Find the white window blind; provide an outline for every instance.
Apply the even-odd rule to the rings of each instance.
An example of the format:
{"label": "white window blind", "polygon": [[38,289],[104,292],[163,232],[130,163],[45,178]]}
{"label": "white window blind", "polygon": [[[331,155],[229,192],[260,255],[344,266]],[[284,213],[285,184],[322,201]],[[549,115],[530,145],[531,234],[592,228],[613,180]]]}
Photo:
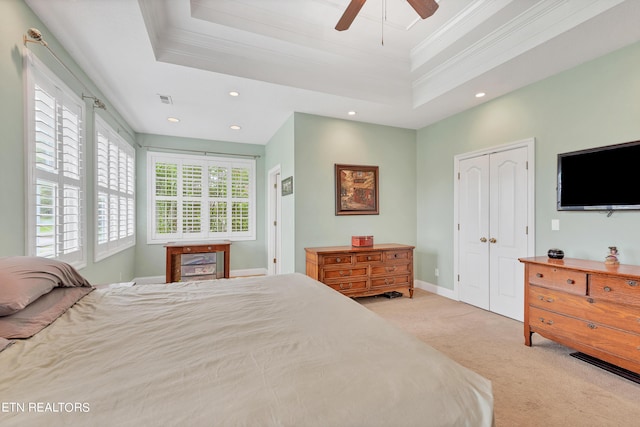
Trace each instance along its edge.
{"label": "white window blind", "polygon": [[60,259],[79,268],[86,264],[85,157],[84,102],[77,96],[35,57],[27,51],[24,58],[26,77],[26,138],[28,171],[26,195],[27,199],[27,249],[29,255]]}
{"label": "white window blind", "polygon": [[96,217],[95,262],[135,245],[135,149],[129,144],[100,117],[95,115],[95,139],[96,143],[95,156],[95,201]]}
{"label": "white window blind", "polygon": [[147,160],[149,191],[148,243],[164,243],[172,241],[208,239],[255,240],[255,159],[236,159],[149,152]]}

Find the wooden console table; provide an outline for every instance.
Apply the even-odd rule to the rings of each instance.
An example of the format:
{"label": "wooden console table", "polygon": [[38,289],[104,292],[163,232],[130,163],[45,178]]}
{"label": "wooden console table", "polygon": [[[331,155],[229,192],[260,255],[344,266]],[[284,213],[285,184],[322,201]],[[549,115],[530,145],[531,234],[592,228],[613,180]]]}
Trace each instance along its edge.
{"label": "wooden console table", "polygon": [[[229,278],[230,266],[230,248],[231,242],[227,241],[217,241],[215,242],[188,242],[172,243],[165,245],[166,249],[166,283],[171,283],[181,281],[182,277],[182,255],[207,254],[222,252],[224,260],[223,267],[223,278]],[[218,270],[218,260],[216,256],[215,267],[213,273],[208,273],[203,266],[202,274],[194,274],[194,276],[202,276],[203,280],[209,278],[216,278]]]}
{"label": "wooden console table", "polygon": [[603,262],[574,259],[556,260],[542,256],[520,259],[525,265],[525,278],[524,337],[526,346],[531,346],[531,339],[534,332],[591,356],[640,374],[640,266],[624,265],[607,265]]}
{"label": "wooden console table", "polygon": [[413,267],[413,253],[414,247],[400,244],[377,244],[369,247],[342,246],[305,248],[306,254],[306,274],[312,278],[319,281],[349,297],[370,296],[392,291],[399,291],[412,297],[414,288]]}

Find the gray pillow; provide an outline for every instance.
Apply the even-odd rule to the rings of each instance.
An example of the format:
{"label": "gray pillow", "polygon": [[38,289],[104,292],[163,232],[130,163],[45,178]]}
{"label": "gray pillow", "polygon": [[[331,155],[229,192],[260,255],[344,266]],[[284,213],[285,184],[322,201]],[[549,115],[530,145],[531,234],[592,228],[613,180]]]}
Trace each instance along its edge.
{"label": "gray pillow", "polygon": [[39,298],[34,302],[22,310],[9,316],[0,317],[0,336],[6,339],[19,338],[28,338],[36,334],[54,321],[84,296],[94,290],[94,288],[83,287],[67,288],[56,288]]}
{"label": "gray pillow", "polygon": [[5,316],[13,314],[23,309],[43,295],[49,293],[54,287],[91,287],[90,283],[85,279],[72,267],[64,262],[40,257],[15,256],[0,258],[0,316]]}

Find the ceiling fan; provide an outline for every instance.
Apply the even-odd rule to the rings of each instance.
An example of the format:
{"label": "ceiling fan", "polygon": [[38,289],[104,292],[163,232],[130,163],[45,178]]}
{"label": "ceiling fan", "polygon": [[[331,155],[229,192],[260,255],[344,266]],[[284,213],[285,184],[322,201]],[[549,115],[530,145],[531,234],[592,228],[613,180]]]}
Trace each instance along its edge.
{"label": "ceiling fan", "polygon": [[[335,27],[336,30],[340,31],[347,30],[350,26],[366,1],[367,0],[351,0],[345,11]],[[439,6],[435,0],[406,0],[409,3],[422,19],[426,19],[435,13]]]}

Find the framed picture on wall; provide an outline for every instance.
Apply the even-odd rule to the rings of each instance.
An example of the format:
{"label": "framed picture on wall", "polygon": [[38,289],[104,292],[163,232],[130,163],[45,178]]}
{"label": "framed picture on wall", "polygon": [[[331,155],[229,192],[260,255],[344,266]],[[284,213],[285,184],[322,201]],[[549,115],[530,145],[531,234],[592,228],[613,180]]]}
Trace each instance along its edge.
{"label": "framed picture on wall", "polygon": [[289,195],[293,193],[293,177],[291,176],[281,181],[283,182],[281,183],[282,187],[282,195],[285,196]]}
{"label": "framed picture on wall", "polygon": [[375,215],[379,214],[379,181],[378,166],[366,166],[335,164],[336,202],[336,215]]}

